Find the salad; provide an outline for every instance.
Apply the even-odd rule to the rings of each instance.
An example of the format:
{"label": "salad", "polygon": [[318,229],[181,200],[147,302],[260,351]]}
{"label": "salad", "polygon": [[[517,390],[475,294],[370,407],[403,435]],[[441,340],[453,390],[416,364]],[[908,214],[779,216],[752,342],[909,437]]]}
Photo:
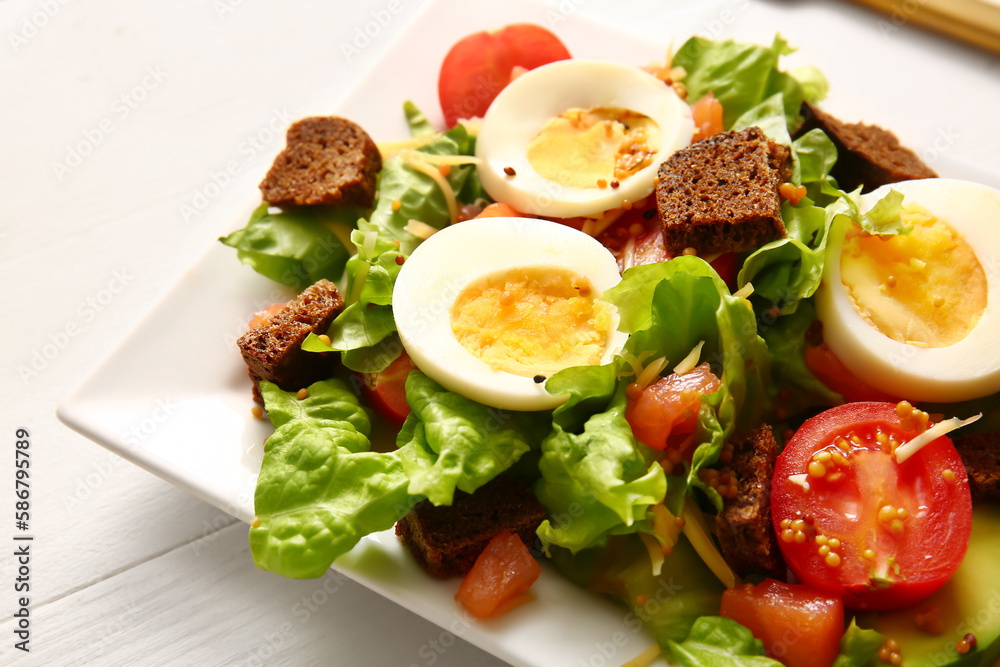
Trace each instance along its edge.
{"label": "salad", "polygon": [[[832,349],[810,344],[819,310],[836,309],[816,299],[833,248],[844,248],[850,228],[883,237],[907,235],[911,229],[898,192],[846,193],[829,173],[838,159],[836,145],[819,129],[794,137],[803,102],[818,103],[827,84],[815,69],[782,72],[778,61],[791,50],[779,36],[770,47],[694,38],[640,80],[658,79],[655,94],[615,103],[654,123],[660,134],[609,104],[610,127],[625,126],[632,149],[599,188],[565,183],[565,174],[549,172],[538,191],[527,176],[546,161],[518,161],[541,146],[516,143],[520,128],[494,123],[494,104],[526,110],[511,93],[527,89],[529,99],[560,87],[570,94],[604,76],[613,82],[642,71],[629,65],[591,64],[579,74],[557,37],[535,26],[514,26],[464,39],[452,52],[504,54],[497,71],[477,71],[467,56],[444,62],[439,87],[448,130],[435,129],[412,103],[402,105],[414,136],[384,149],[376,200],[372,208],[259,208],[245,227],[224,238],[254,270],[300,291],[322,278],[337,281],[346,305],[326,333],[310,335],[301,348],[317,355],[339,353],[343,370],[297,394],[264,382],[259,386],[275,432],[267,441],[249,539],[257,565],[289,577],[319,577],[366,534],[390,528],[421,501],[443,506],[507,473],[528,481],[548,515],[537,531],[545,558],[572,579],[621,600],[657,640],[649,655],[662,652],[683,663],[814,664],[819,646],[840,664],[923,660],[926,645],[945,646],[933,633],[911,630],[902,619],[926,612],[929,624],[967,612],[963,599],[932,607],[872,614],[868,609],[921,602],[959,568],[964,548],[929,581],[878,570],[882,590],[856,601],[849,581],[825,582],[807,554],[795,554],[796,532],[839,560],[843,539],[809,531],[794,494],[809,485],[812,461],[827,446],[795,429],[811,414],[838,429],[917,420],[896,436],[918,459],[962,477],[965,469],[939,437],[917,447],[916,429],[938,435],[919,415],[986,415],[969,429],[996,430],[999,417],[997,391],[928,395],[915,411],[873,416],[856,408],[832,418],[825,407],[881,404],[900,395],[868,386]],[[454,264],[471,264],[485,273],[510,270],[509,256],[537,248],[551,224],[567,230],[567,254],[543,252],[529,263],[562,267],[589,279],[576,293],[595,291],[613,310],[595,314],[609,340],[593,361],[522,376],[508,388],[436,353],[441,333],[428,314],[455,299],[462,276],[433,271]],[[652,193],[630,188],[693,139],[755,127],[791,152],[791,173],[780,210],[786,236],[705,260],[693,252],[670,258],[662,248]],[[723,471],[733,456],[732,439],[766,423],[808,473],[789,468],[773,515],[785,559],[804,587],[771,580],[746,588],[720,553],[710,524],[736,492]],[[965,564],[996,552],[996,512],[963,507],[960,495],[936,497],[957,542],[973,534]],[[985,621],[951,644],[971,661],[995,655],[1000,629]],[[359,393],[383,416],[401,420],[396,450],[372,451],[370,415]],[[609,248],[614,280],[591,274],[588,245],[576,235]],[[963,569],[944,595],[991,569]],[[479,244],[466,237],[489,221],[497,237]],[[660,601],[662,583],[684,580],[683,592]],[[807,634],[810,642],[790,642],[781,632],[789,626]],[[542,109],[542,122],[568,107],[559,100],[560,109]],[[842,472],[831,465],[824,468],[825,482]],[[818,508],[839,501],[813,494]],[[567,150],[556,135],[548,153]],[[585,100],[568,106],[588,108],[602,103]],[[866,455],[847,446],[844,459]],[[422,295],[417,312],[402,312]],[[497,90],[481,91],[485,75]],[[844,598],[852,607],[845,629]]]}

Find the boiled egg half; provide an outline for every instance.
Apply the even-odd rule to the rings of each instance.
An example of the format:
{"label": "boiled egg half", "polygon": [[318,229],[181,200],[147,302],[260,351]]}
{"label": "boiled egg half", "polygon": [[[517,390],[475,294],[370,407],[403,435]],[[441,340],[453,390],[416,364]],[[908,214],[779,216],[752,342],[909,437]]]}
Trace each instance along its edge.
{"label": "boiled egg half", "polygon": [[834,225],[829,242],[823,282],[816,296],[817,314],[823,325],[824,340],[850,371],[876,389],[911,400],[954,403],[1000,392],[1000,233],[1000,191],[980,184],[950,179],[924,179],[886,185],[861,198],[861,213],[867,212],[893,188],[904,195],[902,219],[913,228],[909,235],[879,237],[865,233],[852,223]]}
{"label": "boiled egg half", "polygon": [[608,363],[625,342],[626,335],[617,330],[618,318],[615,308],[600,299],[602,293],[621,280],[614,256],[594,238],[570,227],[542,219],[493,217],[464,221],[436,233],[419,245],[401,267],[393,292],[393,313],[402,344],[418,368],[445,388],[491,407],[523,411],[553,409],[567,398],[548,394],[544,380],[565,367]]}
{"label": "boiled egg half", "polygon": [[669,86],[651,74],[631,66],[603,61],[571,59],[540,66],[516,78],[496,97],[485,114],[477,140],[476,153],[481,162],[478,169],[483,186],[493,199],[504,202],[521,212],[550,217],[599,217],[604,213],[650,195],[659,166],[674,152],[690,144],[694,130],[690,108]]}

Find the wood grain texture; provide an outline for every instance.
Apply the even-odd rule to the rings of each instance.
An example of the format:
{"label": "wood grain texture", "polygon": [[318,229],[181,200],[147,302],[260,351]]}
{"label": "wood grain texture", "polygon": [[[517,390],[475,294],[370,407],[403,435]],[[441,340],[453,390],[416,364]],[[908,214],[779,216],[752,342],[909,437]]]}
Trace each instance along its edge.
{"label": "wood grain texture", "polygon": [[[350,2],[211,0],[136,4],[125,0],[5,0],[0,3],[0,288],[4,316],[0,344],[0,514],[8,517],[13,458],[9,437],[20,426],[32,432],[32,653],[11,648],[14,564],[9,551],[10,524],[0,525],[0,665],[501,665],[499,661],[459,640],[440,653],[442,630],[349,581],[297,582],[256,571],[246,546],[246,527],[74,433],[55,420],[54,407],[116,345],[221,231],[211,217],[226,198],[250,196],[282,143],[283,128],[295,118],[332,109],[352,83],[388,49],[425,3],[403,0],[404,9],[355,56],[347,60],[341,48],[388,0]],[[991,122],[1000,103],[1000,61],[961,44],[890,23],[851,4],[642,0],[623,13],[617,4],[551,1],[526,19],[553,27],[587,16],[647,40],[678,44],[691,34],[770,41],[776,29],[801,49],[793,64],[818,64],[831,81],[830,111],[858,113],[844,118],[887,125],[944,175],[1000,174],[1000,136]],[[235,171],[214,197],[207,188],[232,164]],[[850,42],[868,44],[872,53],[857,53],[845,47]],[[201,194],[205,201],[192,216],[182,212]],[[308,616],[301,600],[325,598]]]}

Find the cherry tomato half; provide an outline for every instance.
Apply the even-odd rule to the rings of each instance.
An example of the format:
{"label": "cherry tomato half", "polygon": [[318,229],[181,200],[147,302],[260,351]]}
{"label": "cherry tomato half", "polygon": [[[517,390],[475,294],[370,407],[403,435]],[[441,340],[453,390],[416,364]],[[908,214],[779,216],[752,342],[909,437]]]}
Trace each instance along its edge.
{"label": "cherry tomato half", "polygon": [[912,439],[917,433],[903,429],[893,403],[865,402],[840,405],[805,421],[778,457],[772,481],[772,516],[781,551],[790,569],[803,583],[841,597],[848,609],[890,610],[919,601],[945,584],[961,563],[968,546],[971,528],[971,499],[964,465],[948,437],[936,438],[900,465],[891,452],[895,446]]}
{"label": "cherry tomato half", "polygon": [[481,117],[499,92],[511,81],[514,68],[518,67],[529,70],[547,63],[571,58],[566,46],[552,33],[538,24],[510,24],[498,30],[473,33],[459,40],[450,50],[443,61],[438,82],[439,99],[447,127],[452,127],[462,118]]}
{"label": "cherry tomato half", "polygon": [[410,407],[406,400],[405,389],[405,383],[410,371],[417,367],[404,350],[385,370],[377,373],[359,373],[364,394],[378,415],[397,426],[402,425],[410,411]]}

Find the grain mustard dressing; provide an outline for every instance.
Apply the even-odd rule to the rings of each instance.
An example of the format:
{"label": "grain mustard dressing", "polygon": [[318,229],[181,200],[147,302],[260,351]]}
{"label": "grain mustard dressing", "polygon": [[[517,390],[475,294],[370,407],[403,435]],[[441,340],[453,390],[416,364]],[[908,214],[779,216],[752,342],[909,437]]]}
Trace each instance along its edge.
{"label": "grain mustard dressing", "polygon": [[860,316],[874,328],[895,341],[922,347],[946,347],[964,339],[977,324],[987,305],[987,280],[982,265],[970,245],[948,223],[917,207],[905,207],[902,220],[913,228],[911,234],[880,237],[855,230],[848,233],[841,259],[841,277],[853,306]]}
{"label": "grain mustard dressing", "polygon": [[591,109],[570,109],[549,120],[527,148],[527,157],[532,167],[541,175],[564,186],[578,188],[595,188],[612,187],[650,164],[660,146],[660,129],[656,122],[645,115],[617,108],[596,107]]}

